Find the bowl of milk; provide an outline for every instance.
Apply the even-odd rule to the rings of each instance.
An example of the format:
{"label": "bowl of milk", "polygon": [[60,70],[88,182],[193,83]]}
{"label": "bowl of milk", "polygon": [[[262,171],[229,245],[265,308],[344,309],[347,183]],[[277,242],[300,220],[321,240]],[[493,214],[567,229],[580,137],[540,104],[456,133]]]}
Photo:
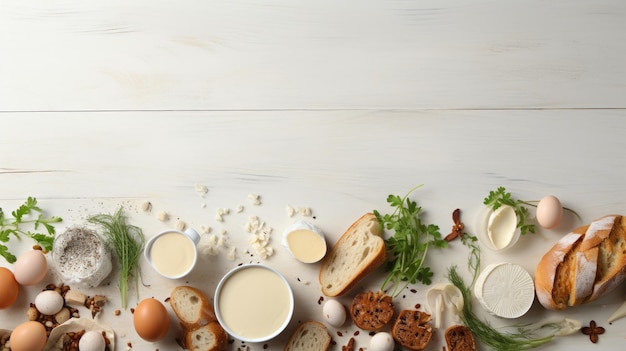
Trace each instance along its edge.
{"label": "bowl of milk", "polygon": [[214,297],[214,307],[217,319],[228,334],[239,340],[252,343],[270,340],[280,334],[288,325],[293,315],[294,309],[294,296],[293,291],[285,277],[275,269],[262,264],[248,264],[236,267],[223,276],[218,284]]}

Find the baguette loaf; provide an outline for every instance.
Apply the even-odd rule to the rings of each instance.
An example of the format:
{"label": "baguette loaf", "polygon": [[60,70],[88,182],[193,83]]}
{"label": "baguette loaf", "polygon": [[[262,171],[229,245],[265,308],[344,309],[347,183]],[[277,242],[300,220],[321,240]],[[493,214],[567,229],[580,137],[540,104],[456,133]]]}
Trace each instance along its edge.
{"label": "baguette loaf", "polygon": [[385,262],[386,256],[385,246],[380,223],[373,213],[366,213],[350,226],[333,247],[323,261],[320,269],[319,278],[323,294],[331,297],[344,295],[366,276]]}
{"label": "baguette loaf", "polygon": [[608,215],[598,219],[587,225],[577,228],[560,239],[542,258],[538,264],[535,273],[535,286],[537,297],[541,304],[548,309],[561,310],[593,301],[619,286],[626,278],[626,217],[619,215]]}
{"label": "baguette loaf", "polygon": [[192,351],[226,351],[228,338],[227,334],[218,322],[211,304],[206,296],[198,289],[188,286],[176,286],[170,294],[169,302],[180,323],[183,328],[183,346]]}
{"label": "baguette loaf", "polygon": [[314,321],[308,321],[302,323],[291,335],[283,351],[326,351],[329,347],[331,342],[331,338],[326,327],[322,323]]}

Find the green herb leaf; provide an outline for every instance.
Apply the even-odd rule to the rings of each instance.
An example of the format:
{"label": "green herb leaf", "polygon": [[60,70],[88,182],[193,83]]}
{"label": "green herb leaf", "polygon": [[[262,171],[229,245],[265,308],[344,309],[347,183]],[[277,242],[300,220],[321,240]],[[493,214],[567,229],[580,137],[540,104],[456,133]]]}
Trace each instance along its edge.
{"label": "green herb leaf", "polygon": [[[0,211],[0,242],[9,242],[11,235],[15,236],[18,240],[23,236],[29,237],[35,241],[46,251],[52,250],[52,244],[54,239],[55,227],[51,224],[61,222],[62,218],[54,216],[47,218],[43,215],[43,210],[38,206],[37,199],[33,197],[28,197],[26,201],[15,210],[11,212],[13,218],[7,218],[1,208]],[[10,253],[7,246],[0,246],[0,255],[5,258],[8,262],[13,263],[16,257]],[[32,225],[36,231],[40,226],[44,226],[46,233],[32,232],[24,229],[24,225]],[[27,218],[37,212],[37,217],[33,219]]]}
{"label": "green herb leaf", "polygon": [[383,291],[391,284],[393,288],[392,297],[398,296],[407,285],[419,282],[428,285],[432,283],[431,279],[434,274],[429,267],[424,265],[425,258],[430,247],[447,248],[447,242],[442,239],[438,226],[423,224],[419,216],[422,208],[408,197],[412,192],[422,185],[412,188],[403,198],[397,195],[391,195],[387,196],[387,203],[395,210],[390,214],[382,214],[377,210],[373,211],[383,228],[395,233],[385,240],[386,248],[390,259],[387,263],[386,267],[389,272],[381,288]]}

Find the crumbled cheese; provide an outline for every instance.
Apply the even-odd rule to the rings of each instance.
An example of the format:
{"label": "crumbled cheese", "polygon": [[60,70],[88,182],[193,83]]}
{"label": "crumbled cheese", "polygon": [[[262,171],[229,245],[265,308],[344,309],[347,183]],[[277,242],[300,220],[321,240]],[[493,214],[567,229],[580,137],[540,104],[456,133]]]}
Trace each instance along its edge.
{"label": "crumbled cheese", "polygon": [[157,214],[157,216],[158,220],[164,222],[169,220],[169,216],[166,211],[162,211]]}
{"label": "crumbled cheese", "polygon": [[201,234],[207,234],[211,232],[212,230],[213,229],[209,226],[205,225],[202,225],[200,226]]}
{"label": "crumbled cheese", "polygon": [[245,230],[249,233],[248,241],[252,248],[261,258],[265,259],[273,255],[274,251],[273,249],[269,244],[271,234],[273,229],[264,222],[260,221],[257,216],[251,216],[245,226]]}
{"label": "crumbled cheese", "polygon": [[202,208],[206,208],[206,203],[203,203],[199,206]]}
{"label": "crumbled cheese", "polygon": [[185,230],[187,226],[185,222],[181,220],[178,220],[175,225],[175,228],[180,231],[184,231]]}
{"label": "crumbled cheese", "polygon": [[260,197],[260,195],[252,193],[248,195],[248,198],[251,204],[257,206],[261,204]]}
{"label": "crumbled cheese", "polygon": [[310,215],[311,217],[311,209],[307,207],[298,207],[298,209],[297,210],[300,215],[309,217]]}
{"label": "crumbled cheese", "polygon": [[295,213],[295,209],[292,206],[288,205],[287,204],[286,209],[287,214],[289,217],[293,217]]}
{"label": "crumbled cheese", "polygon": [[152,206],[151,202],[146,200],[141,203],[141,210],[145,212],[149,212],[152,208]]}
{"label": "crumbled cheese", "polygon": [[196,192],[197,192],[203,196],[205,196],[208,192],[208,187],[207,187],[204,185],[200,184],[196,184],[195,187]]}
{"label": "crumbled cheese", "polygon": [[242,213],[244,210],[244,206],[242,205],[238,205],[236,209],[237,213]]}

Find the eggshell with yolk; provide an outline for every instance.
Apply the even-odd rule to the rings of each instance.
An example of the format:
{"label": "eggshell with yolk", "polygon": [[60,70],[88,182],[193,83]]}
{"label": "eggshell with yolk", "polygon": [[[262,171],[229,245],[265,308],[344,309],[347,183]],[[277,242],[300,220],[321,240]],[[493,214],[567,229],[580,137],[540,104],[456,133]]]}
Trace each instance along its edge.
{"label": "eggshell with yolk", "polygon": [[170,320],[168,312],[162,303],[153,298],[148,298],[141,301],[136,308],[133,317],[134,328],[139,336],[146,341],[155,342],[164,338],[168,331],[170,323]]}

